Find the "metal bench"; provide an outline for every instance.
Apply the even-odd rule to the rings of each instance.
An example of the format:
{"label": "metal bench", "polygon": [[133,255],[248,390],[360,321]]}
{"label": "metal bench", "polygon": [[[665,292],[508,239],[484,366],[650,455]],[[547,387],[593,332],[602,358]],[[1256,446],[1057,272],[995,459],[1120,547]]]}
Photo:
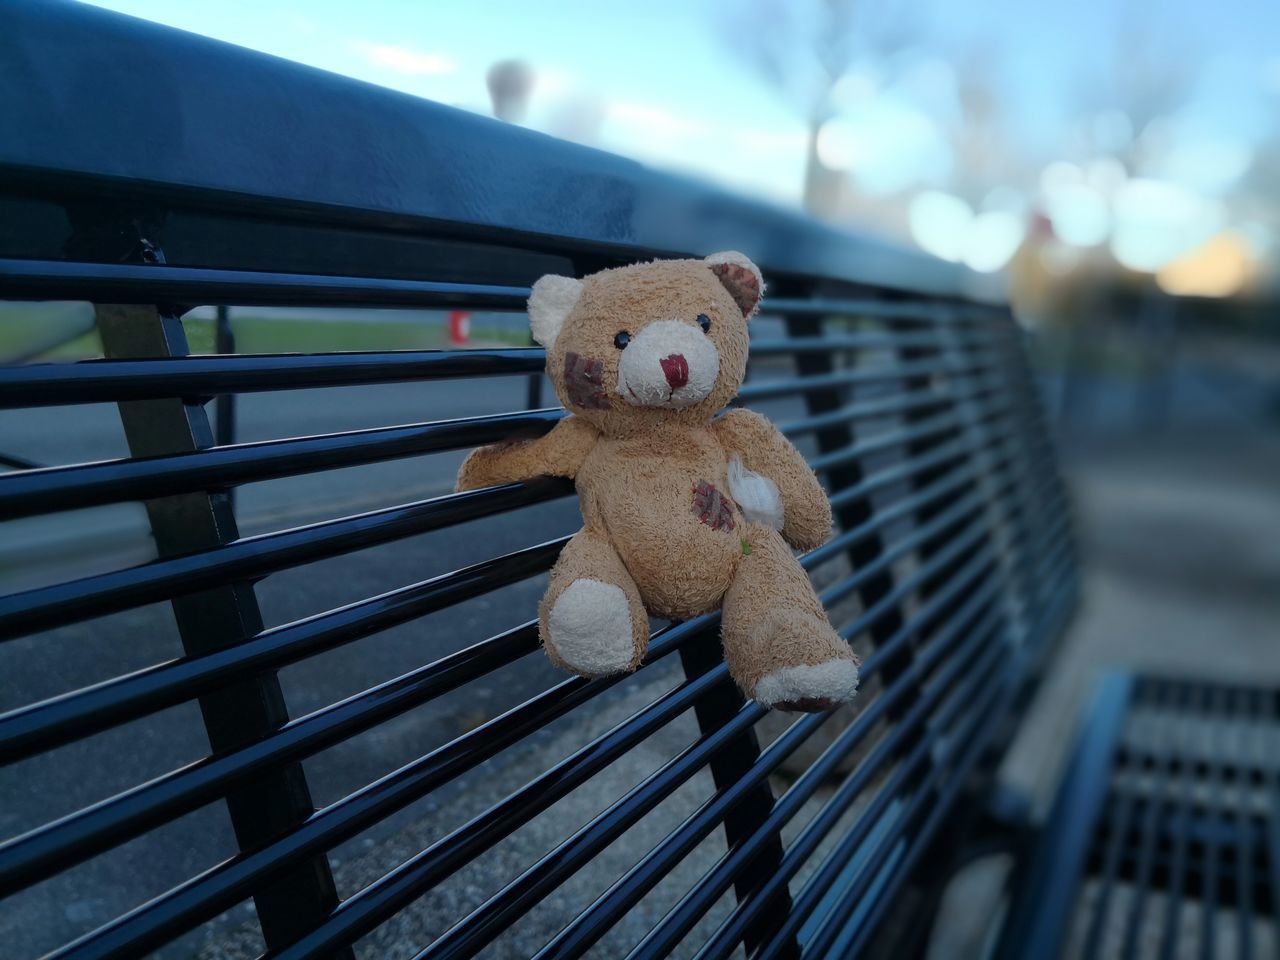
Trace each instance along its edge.
{"label": "metal bench", "polygon": [[[36,699],[9,687],[0,724],[4,793],[49,806],[37,823],[9,817],[0,851],[0,896],[13,949],[79,958],[141,957],[223,917],[223,931],[251,926],[249,954],[285,958],[367,955],[472,956],[501,937],[512,954],[575,957],[602,943],[610,954],[789,957],[920,951],[923,925],[893,922],[907,888],[936,898],[943,864],[959,863],[958,836],[977,833],[989,808],[996,764],[1075,605],[1076,575],[1068,512],[1017,327],[1006,308],[964,300],[952,268],[606,155],[265,56],[66,2],[0,8],[0,292],[6,300],[89,300],[106,359],[0,369],[0,407],[67,424],[114,404],[128,455],[39,467],[13,451],[0,482],[0,515],[11,532],[30,518],[121,503],[144,503],[155,559],[28,587],[0,598],[0,675],[73,679]],[[863,691],[854,709],[779,723],[727,682],[712,617],[661,626],[636,676],[592,682],[550,674],[537,658],[533,599],[574,522],[566,483],[546,481],[353,509],[331,486],[326,518],[240,535],[236,488],[411,458],[417,463],[554,424],[560,411],[535,408],[543,355],[528,347],[241,356],[219,323],[218,354],[191,355],[181,317],[196,305],[520,310],[531,282],[545,272],[580,274],[649,256],[701,254],[728,246],[744,250],[764,267],[771,290],[753,337],[753,369],[738,401],[767,411],[805,451],[829,490],[839,525],[834,540],[804,557],[840,629],[863,655]],[[581,821],[560,823],[551,844],[461,903],[451,924],[407,945],[386,931],[401,912],[442,893],[452,878],[643,746],[668,751]],[[423,388],[421,421],[233,443],[233,397],[407,383]],[[496,632],[432,631],[412,668],[359,691],[299,709],[282,677],[320,657],[322,688],[339,673],[360,676],[368,638],[462,610],[510,625]],[[428,745],[395,769],[316,804],[315,758],[391,727]],[[209,811],[228,817],[235,849],[158,890],[136,881],[156,850],[200,846]],[[347,843],[374,830],[377,845],[411,822],[429,838],[375,878],[348,876]],[[330,606],[276,619],[263,614],[264,589],[307,565],[335,594]],[[452,694],[459,704],[515,677],[540,685],[464,730],[424,710]],[[167,771],[147,762],[195,703],[208,745]],[[586,877],[599,883],[538,941],[520,925],[562,885]],[[432,405],[477,377],[492,383],[494,410],[464,419],[433,416]],[[67,811],[63,797],[93,796],[85,771],[117,758],[140,779]],[[340,558],[416,538],[378,570],[378,589],[350,598],[367,570]],[[79,654],[110,642],[120,657],[102,676],[80,677]],[[533,749],[571,720],[586,724],[582,741],[558,754]],[[166,623],[182,647],[152,663],[136,661]],[[71,910],[81,876],[94,876],[102,898]],[[529,758],[547,762],[509,790],[502,775]],[[605,940],[638,915],[654,918],[631,942]],[[626,862],[603,877],[600,855],[617,842]],[[446,806],[480,798],[477,813],[454,824]],[[660,806],[672,826],[640,842]],[[800,763],[807,740],[824,750]]]}

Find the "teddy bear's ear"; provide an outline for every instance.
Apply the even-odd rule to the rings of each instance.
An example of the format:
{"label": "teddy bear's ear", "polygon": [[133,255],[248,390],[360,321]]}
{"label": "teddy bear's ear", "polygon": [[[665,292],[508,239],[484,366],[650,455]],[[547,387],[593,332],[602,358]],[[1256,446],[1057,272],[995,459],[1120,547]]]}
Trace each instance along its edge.
{"label": "teddy bear's ear", "polygon": [[764,291],[764,285],[761,273],[754,263],[744,255],[735,251],[727,251],[707,256],[705,261],[732,296],[745,317],[751,317],[757,308]]}
{"label": "teddy bear's ear", "polygon": [[533,339],[539,344],[548,349],[552,346],[560,329],[580,296],[583,284],[580,280],[558,275],[545,275],[534,284],[528,303],[528,311]]}

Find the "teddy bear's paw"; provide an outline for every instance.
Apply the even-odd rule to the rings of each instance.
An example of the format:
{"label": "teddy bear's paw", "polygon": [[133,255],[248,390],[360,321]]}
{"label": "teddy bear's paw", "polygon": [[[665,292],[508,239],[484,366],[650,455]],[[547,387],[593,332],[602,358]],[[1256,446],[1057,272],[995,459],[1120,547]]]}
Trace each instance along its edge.
{"label": "teddy bear's paw", "polygon": [[817,664],[803,664],[783,668],[770,672],[757,682],[753,698],[764,706],[786,711],[820,712],[832,709],[854,698],[859,682],[858,665],[851,659],[838,658]]}
{"label": "teddy bear's paw", "polygon": [[600,677],[628,671],[633,667],[636,651],[631,613],[626,595],[619,586],[592,579],[576,579],[556,599],[547,621],[548,641],[556,656],[572,671],[588,677]]}

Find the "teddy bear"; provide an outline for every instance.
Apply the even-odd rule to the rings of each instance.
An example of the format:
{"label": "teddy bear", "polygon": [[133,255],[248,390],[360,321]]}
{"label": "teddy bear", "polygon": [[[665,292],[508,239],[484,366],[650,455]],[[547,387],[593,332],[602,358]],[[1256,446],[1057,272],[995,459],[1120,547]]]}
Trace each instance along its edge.
{"label": "teddy bear", "polygon": [[540,438],[495,444],[471,451],[458,472],[458,491],[552,476],[574,479],[584,522],[555,563],[539,611],[540,639],[553,664],[588,678],[635,670],[646,653],[650,617],[682,621],[721,608],[722,646],[730,673],[745,695],[768,707],[792,711],[824,711],[855,697],[859,660],[833,627],[792,549],[813,549],[830,537],[832,508],[803,456],[766,418],[742,408],[723,410],[743,384],[748,354],[748,321],[756,314],[765,287],[759,269],[739,252],[724,252],[702,259],[659,260],[604,270],[581,279],[548,274],[534,284],[527,304],[532,336],[546,351],[546,372],[569,415]]}

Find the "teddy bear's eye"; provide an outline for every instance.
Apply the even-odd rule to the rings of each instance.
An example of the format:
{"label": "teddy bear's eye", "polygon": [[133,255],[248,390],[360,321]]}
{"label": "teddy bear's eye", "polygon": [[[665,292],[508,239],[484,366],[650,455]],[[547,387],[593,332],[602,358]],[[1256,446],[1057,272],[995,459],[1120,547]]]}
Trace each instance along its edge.
{"label": "teddy bear's eye", "polygon": [[711,319],[705,314],[699,314],[697,317],[697,322],[704,333],[708,333],[711,325]]}
{"label": "teddy bear's eye", "polygon": [[625,349],[631,340],[631,336],[628,331],[623,330],[616,334],[613,341],[616,348],[620,350]]}

